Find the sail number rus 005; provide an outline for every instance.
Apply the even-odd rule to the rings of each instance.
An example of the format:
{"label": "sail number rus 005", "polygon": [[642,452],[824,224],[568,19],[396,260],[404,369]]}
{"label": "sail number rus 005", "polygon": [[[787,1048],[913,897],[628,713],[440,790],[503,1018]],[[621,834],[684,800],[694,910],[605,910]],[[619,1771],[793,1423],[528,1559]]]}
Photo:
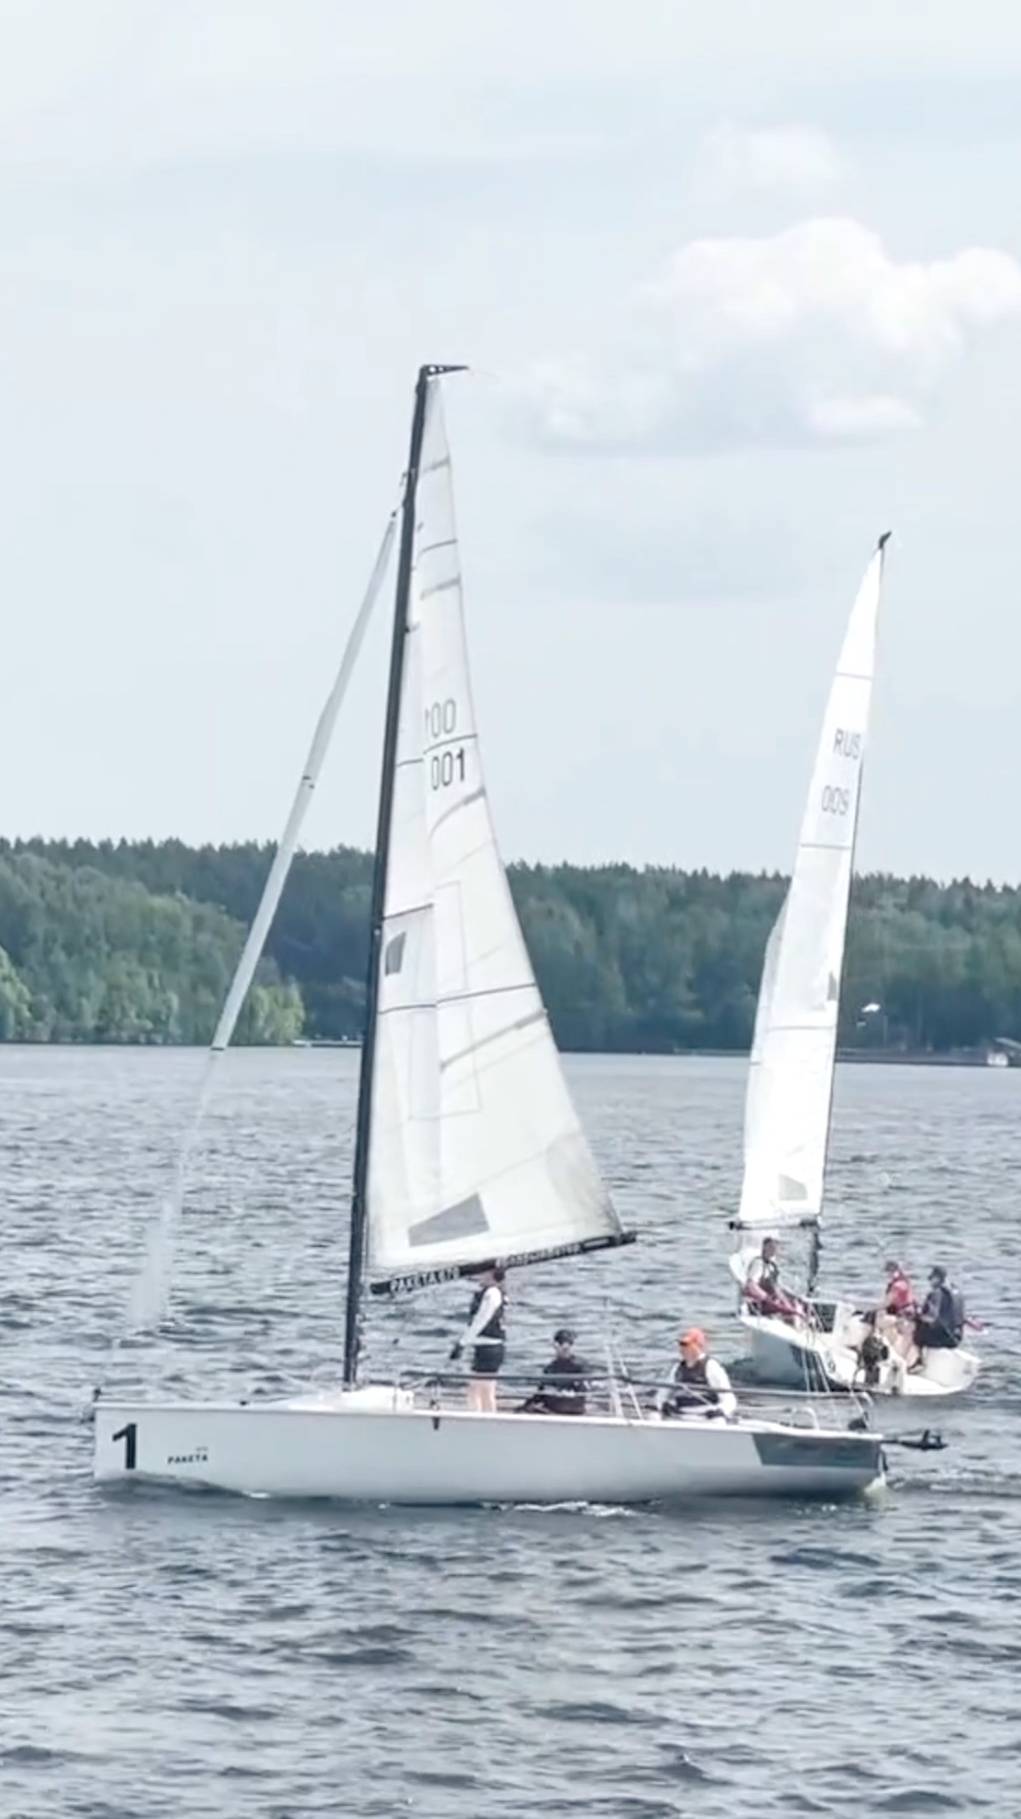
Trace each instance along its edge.
{"label": "sail number rus 005", "polygon": [[838,786],[826,784],[823,789],[821,799],[822,810],[826,813],[842,816],[847,814],[850,804],[850,793],[848,789]]}
{"label": "sail number rus 005", "polygon": [[430,788],[434,790],[448,787],[455,781],[464,782],[466,773],[464,745],[454,747],[448,743],[456,734],[458,713],[455,699],[449,698],[431,703],[424,711],[426,745],[441,744],[443,749],[431,752],[428,770]]}
{"label": "sail number rus 005", "polygon": [[[851,805],[851,789],[834,784],[825,784],[821,796],[822,812],[843,817],[847,814]],[[835,754],[856,763],[861,759],[862,737],[860,732],[837,727],[835,734],[833,750]]]}

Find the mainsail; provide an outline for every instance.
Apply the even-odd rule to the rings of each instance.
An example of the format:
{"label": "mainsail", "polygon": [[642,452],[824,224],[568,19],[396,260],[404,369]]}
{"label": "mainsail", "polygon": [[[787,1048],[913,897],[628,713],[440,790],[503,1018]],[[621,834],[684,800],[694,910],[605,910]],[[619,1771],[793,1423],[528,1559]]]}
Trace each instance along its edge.
{"label": "mainsail", "polygon": [[744,1172],[738,1224],[743,1227],[781,1227],[818,1219],[822,1206],[847,914],[874,667],[885,536],[871,560],[852,610],[824,718],[790,887],[767,944],[754,1035],[745,1108]]}
{"label": "mainsail", "polygon": [[438,381],[430,379],[416,492],[413,561],[404,645],[373,1044],[366,1201],[366,1264],[371,1275],[405,1276],[620,1237],[620,1225],[573,1108],[498,853],[483,776],[467,658],[450,467]]}

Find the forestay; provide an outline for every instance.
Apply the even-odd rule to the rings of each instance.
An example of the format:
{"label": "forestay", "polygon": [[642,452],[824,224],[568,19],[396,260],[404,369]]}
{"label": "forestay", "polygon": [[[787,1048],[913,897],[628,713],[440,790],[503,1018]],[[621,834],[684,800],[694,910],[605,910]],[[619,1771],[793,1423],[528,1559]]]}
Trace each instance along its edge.
{"label": "forestay", "polygon": [[450,467],[438,383],[431,381],[417,495],[413,570],[405,649],[380,972],[369,1148],[367,1247],[370,1274],[408,1274],[616,1235],[621,1229],[571,1103],[497,849],[484,783],[467,661]]}
{"label": "forestay", "polygon": [[767,944],[755,1026],[745,1109],[744,1173],[739,1220],[742,1226],[779,1227],[817,1218],[821,1212],[850,883],[873,674],[883,558],[883,538],[867,570],[851,614],[825,714],[790,887]]}
{"label": "forestay", "polygon": [[174,1246],[196,1145],[220,1057],[229,1045],[257,967],[286,882],[308,808],[320,776],[357,658],[388,568],[394,537],[395,515],[390,516],[363,601],[350,632],[338,670],[316,726],[291,807],[248,935],[222,1008],[178,1155],[172,1185],[148,1230],[143,1261],[131,1290],[126,1321],[128,1331],[156,1326],[167,1313]]}

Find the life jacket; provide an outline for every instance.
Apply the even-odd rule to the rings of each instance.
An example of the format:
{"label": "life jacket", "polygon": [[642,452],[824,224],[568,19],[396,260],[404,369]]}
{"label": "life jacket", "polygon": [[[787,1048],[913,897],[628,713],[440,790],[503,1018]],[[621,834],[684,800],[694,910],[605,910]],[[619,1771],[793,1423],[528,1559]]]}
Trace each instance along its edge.
{"label": "life jacket", "polygon": [[588,1385],[586,1379],[587,1365],[573,1356],[566,1359],[555,1357],[546,1368],[539,1385],[537,1397],[549,1412],[557,1414],[584,1413]]}
{"label": "life jacket", "polygon": [[707,1383],[707,1356],[690,1363],[682,1359],[675,1370],[669,1405],[674,1408],[694,1407],[718,1404],[719,1394]]}
{"label": "life jacket", "polygon": [[[497,1289],[500,1296],[499,1304],[485,1325],[473,1340],[476,1345],[486,1343],[503,1344],[505,1340],[505,1331],[503,1321],[505,1299],[502,1290]],[[473,1297],[470,1307],[468,1323],[470,1325],[481,1306],[486,1290],[480,1288]]]}
{"label": "life jacket", "polygon": [[948,1331],[959,1341],[964,1335],[966,1315],[965,1300],[960,1290],[950,1285],[944,1285],[941,1313],[941,1321]]}
{"label": "life jacket", "polygon": [[776,1296],[779,1284],[779,1264],[776,1258],[767,1259],[760,1256],[756,1277],[758,1286],[770,1296]]}
{"label": "life jacket", "polygon": [[897,1272],[888,1282],[884,1306],[887,1313],[895,1316],[907,1311],[912,1305],[914,1297],[909,1280],[903,1272]]}

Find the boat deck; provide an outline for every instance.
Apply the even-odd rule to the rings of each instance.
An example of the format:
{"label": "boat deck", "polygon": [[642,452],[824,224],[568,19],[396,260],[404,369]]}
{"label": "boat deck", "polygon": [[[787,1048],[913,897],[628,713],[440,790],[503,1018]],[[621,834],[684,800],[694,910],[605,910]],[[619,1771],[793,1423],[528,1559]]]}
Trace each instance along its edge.
{"label": "boat deck", "polygon": [[[389,1382],[379,1380],[352,1391],[334,1383],[304,1389],[296,1398],[287,1398],[289,1406],[316,1409],[361,1406],[373,1412],[418,1410],[451,1413],[469,1410],[470,1381],[461,1371],[429,1374],[401,1373]],[[844,1393],[818,1393],[739,1386],[734,1392],[737,1399],[737,1418],[817,1431],[847,1431],[853,1424],[869,1425],[870,1405],[866,1397]],[[577,1414],[634,1421],[660,1421],[659,1398],[665,1386],[661,1380],[645,1380],[588,1371],[585,1378],[586,1390]],[[496,1381],[496,1414],[544,1419],[550,1412],[537,1405],[537,1376],[502,1374]],[[701,1407],[696,1404],[676,1419],[717,1420],[726,1419],[708,1398]],[[561,1408],[559,1416],[576,1412]]]}

